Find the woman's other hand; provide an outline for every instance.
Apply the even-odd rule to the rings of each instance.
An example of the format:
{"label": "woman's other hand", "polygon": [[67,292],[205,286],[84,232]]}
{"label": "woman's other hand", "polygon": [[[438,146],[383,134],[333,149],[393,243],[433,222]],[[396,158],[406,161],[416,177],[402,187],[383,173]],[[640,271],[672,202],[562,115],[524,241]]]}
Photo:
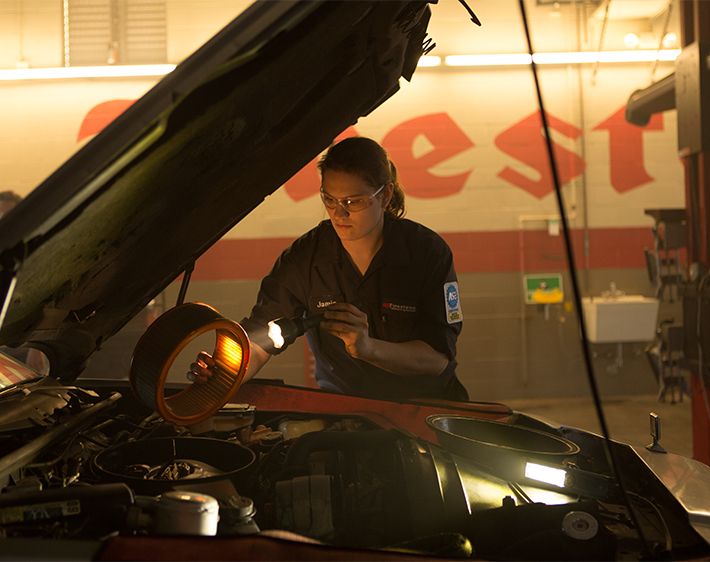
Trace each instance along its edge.
{"label": "woman's other hand", "polygon": [[324,318],[320,325],[321,329],[337,337],[343,341],[347,352],[351,357],[367,360],[372,350],[372,339],[369,335],[368,315],[350,303],[336,303],[329,306],[324,313]]}

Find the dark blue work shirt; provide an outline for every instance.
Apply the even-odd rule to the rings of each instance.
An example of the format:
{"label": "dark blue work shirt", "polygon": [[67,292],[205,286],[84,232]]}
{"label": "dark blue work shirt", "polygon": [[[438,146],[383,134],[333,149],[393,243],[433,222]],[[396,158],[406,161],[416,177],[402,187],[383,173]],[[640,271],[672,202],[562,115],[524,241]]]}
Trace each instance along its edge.
{"label": "dark blue work shirt", "polygon": [[[352,304],[368,315],[370,337],[391,342],[423,341],[447,357],[448,363],[441,375],[396,375],[348,355],[341,339],[315,327],[306,334],[316,360],[316,379],[322,388],[359,396],[387,399],[424,398],[468,399],[466,391],[456,377],[456,341],[462,326],[462,315],[452,255],[448,245],[438,234],[415,222],[385,215],[382,247],[363,276],[353,265],[328,219],[298,239],[279,257],[270,273],[263,279],[255,307],[243,324],[248,333],[264,329],[269,321],[282,317],[300,317],[322,312],[330,303],[343,302]],[[263,342],[258,343],[271,354],[277,351]]]}

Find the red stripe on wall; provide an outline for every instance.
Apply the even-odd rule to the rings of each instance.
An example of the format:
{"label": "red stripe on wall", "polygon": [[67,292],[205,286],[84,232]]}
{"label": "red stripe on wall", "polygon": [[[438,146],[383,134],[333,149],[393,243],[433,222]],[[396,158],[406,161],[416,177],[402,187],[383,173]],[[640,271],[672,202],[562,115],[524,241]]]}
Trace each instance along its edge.
{"label": "red stripe on wall", "polygon": [[[442,234],[454,252],[457,271],[464,273],[477,272],[502,272],[525,271],[529,272],[558,271],[566,269],[566,254],[562,236],[552,236],[541,230],[523,230],[517,231],[453,233]],[[589,257],[584,256],[584,231],[574,230],[571,234],[578,268],[645,268],[644,248],[653,247],[653,238],[650,228],[607,228],[589,230]]]}
{"label": "red stripe on wall", "polygon": [[248,279],[260,279],[269,272],[277,257],[293,242],[294,238],[263,238],[259,239],[224,239],[219,241],[213,246],[197,261],[192,278],[199,280],[225,280]]}
{"label": "red stripe on wall", "polygon": [[[562,236],[552,236],[542,230],[523,230],[515,231],[442,233],[454,253],[456,268],[458,273],[504,272],[529,272],[562,271],[567,268]],[[200,280],[220,280],[259,279],[268,273],[277,257],[292,242],[293,238],[264,238],[260,239],[224,239],[216,244],[198,260],[193,278]],[[651,228],[639,227],[635,228],[602,228],[589,230],[589,256],[585,257],[583,231],[576,230],[572,232],[576,260],[579,268],[645,269],[644,248],[651,248],[653,244]]]}

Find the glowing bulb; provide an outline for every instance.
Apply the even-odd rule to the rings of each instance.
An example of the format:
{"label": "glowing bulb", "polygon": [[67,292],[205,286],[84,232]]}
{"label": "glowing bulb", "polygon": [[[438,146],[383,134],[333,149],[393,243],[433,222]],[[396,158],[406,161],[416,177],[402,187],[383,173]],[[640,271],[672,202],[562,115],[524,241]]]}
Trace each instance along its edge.
{"label": "glowing bulb", "polygon": [[565,487],[566,471],[564,470],[538,464],[529,462],[527,462],[525,469],[525,477],[530,479],[560,487]]}
{"label": "glowing bulb", "polygon": [[667,49],[675,47],[677,44],[678,38],[676,32],[669,32],[664,35],[662,42],[663,47]]}
{"label": "glowing bulb", "polygon": [[640,38],[637,34],[633,33],[627,33],[623,39],[624,45],[628,48],[632,48],[630,49],[637,48],[640,44]]}
{"label": "glowing bulb", "polygon": [[273,343],[275,348],[280,349],[284,346],[285,342],[282,333],[281,327],[274,321],[268,322],[268,336]]}

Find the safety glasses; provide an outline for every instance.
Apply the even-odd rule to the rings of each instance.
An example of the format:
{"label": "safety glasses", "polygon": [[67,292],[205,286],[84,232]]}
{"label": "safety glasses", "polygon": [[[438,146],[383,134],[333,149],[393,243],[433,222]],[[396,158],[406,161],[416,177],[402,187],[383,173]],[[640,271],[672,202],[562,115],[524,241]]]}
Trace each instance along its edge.
{"label": "safety glasses", "polygon": [[371,195],[363,196],[340,198],[336,198],[330,195],[321,189],[320,194],[325,207],[332,210],[339,206],[343,208],[346,212],[351,213],[361,211],[371,206],[372,202],[382,191],[387,184],[384,184]]}

